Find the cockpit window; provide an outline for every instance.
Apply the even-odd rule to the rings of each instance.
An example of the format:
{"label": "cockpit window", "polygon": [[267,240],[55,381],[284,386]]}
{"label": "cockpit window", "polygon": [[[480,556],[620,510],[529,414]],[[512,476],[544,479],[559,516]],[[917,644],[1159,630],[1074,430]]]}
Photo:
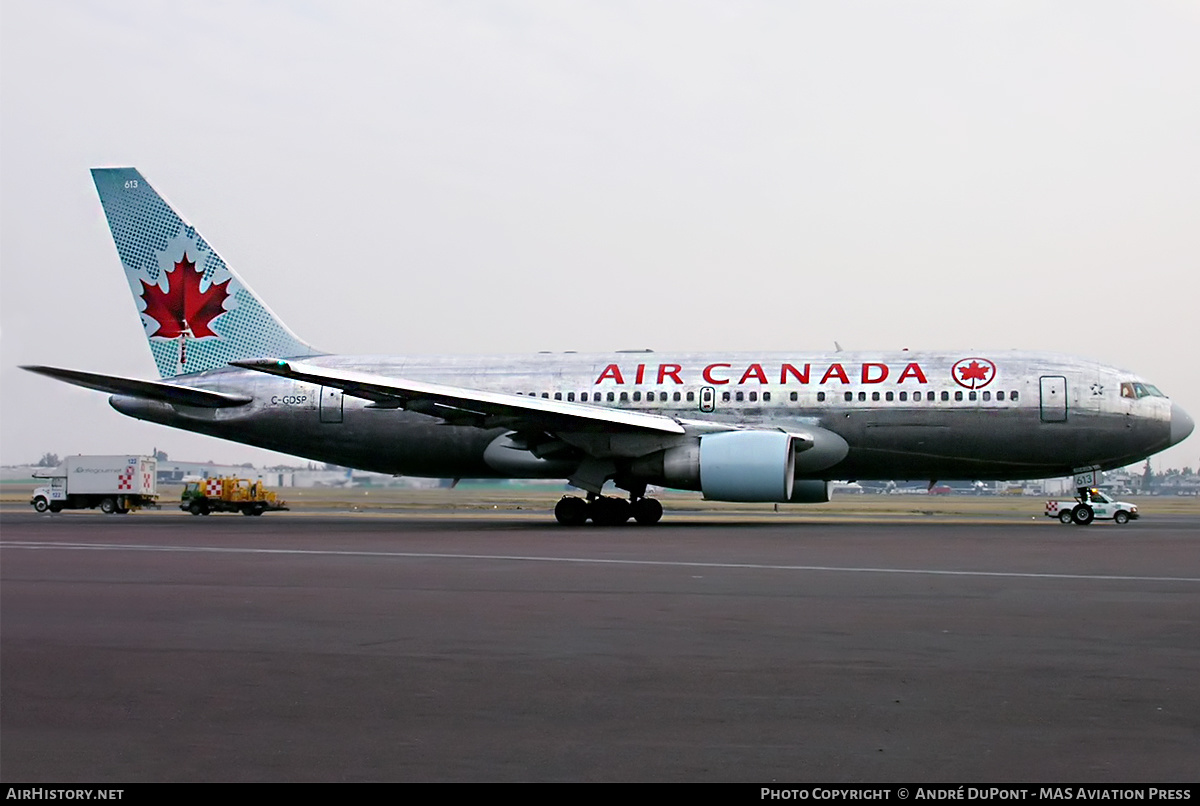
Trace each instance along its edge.
{"label": "cockpit window", "polygon": [[1145,397],[1167,397],[1153,385],[1134,382],[1123,382],[1120,386],[1120,393],[1122,398],[1137,399]]}

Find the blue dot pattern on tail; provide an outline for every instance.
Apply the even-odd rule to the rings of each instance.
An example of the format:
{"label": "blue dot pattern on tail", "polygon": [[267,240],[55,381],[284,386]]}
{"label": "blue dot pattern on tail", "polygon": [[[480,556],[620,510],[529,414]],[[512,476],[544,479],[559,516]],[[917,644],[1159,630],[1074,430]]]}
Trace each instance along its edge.
{"label": "blue dot pattern on tail", "polygon": [[[298,357],[315,355],[316,351],[295,336],[250,290],[194,228],[188,225],[153,189],[136,169],[130,168],[92,169],[93,178],[160,376],[164,378],[221,368],[234,360],[269,357]],[[158,286],[165,294],[174,282],[183,282],[177,265],[185,256],[202,274],[199,285],[200,294],[208,293],[213,284],[227,283],[228,297],[223,301],[223,309],[206,324],[216,336],[196,337],[188,334],[170,339],[156,336],[161,324],[146,313],[145,285]]]}

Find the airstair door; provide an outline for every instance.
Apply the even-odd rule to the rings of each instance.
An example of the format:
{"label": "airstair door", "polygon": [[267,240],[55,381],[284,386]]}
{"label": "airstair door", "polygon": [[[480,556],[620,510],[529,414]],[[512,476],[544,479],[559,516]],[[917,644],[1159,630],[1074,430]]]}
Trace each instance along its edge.
{"label": "airstair door", "polygon": [[1066,422],[1068,412],[1066,378],[1062,376],[1044,376],[1040,378],[1041,408],[1041,421],[1046,422]]}

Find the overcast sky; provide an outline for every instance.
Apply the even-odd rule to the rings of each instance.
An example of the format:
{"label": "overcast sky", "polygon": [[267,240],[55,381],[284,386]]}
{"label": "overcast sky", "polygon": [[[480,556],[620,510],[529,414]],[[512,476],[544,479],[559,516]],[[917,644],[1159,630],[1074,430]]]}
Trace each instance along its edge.
{"label": "overcast sky", "polygon": [[[457,353],[638,348],[823,352],[837,340],[845,349],[1040,349],[1078,354],[1136,370],[1200,418],[1200,16],[1193,0],[1113,2],[441,2],[71,2],[4,0],[0,5],[0,426],[0,462],[34,461],[43,453],[134,453],[160,447],[178,459],[275,462],[278,455],[129,419],[109,409],[105,396],[18,371],[17,364],[38,363],[140,377],[157,376],[87,169],[134,164],[304,340],[331,352]],[[1155,463],[1200,466],[1200,437],[1194,436]]]}

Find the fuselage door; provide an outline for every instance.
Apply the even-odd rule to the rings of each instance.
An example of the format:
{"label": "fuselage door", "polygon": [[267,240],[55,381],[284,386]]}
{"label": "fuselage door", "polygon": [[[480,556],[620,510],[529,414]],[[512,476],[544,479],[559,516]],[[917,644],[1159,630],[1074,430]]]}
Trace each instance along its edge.
{"label": "fuselage door", "polygon": [[710,413],[715,410],[716,400],[716,395],[715,388],[710,386],[706,386],[701,388],[700,399],[700,410],[706,413]]}
{"label": "fuselage door", "polygon": [[343,402],[344,394],[342,389],[322,386],[320,391],[319,414],[319,422],[324,423],[343,423]]}
{"label": "fuselage door", "polygon": [[1067,420],[1067,395],[1066,378],[1062,376],[1041,376],[1040,381],[1041,405],[1041,421],[1046,422],[1063,422]]}

